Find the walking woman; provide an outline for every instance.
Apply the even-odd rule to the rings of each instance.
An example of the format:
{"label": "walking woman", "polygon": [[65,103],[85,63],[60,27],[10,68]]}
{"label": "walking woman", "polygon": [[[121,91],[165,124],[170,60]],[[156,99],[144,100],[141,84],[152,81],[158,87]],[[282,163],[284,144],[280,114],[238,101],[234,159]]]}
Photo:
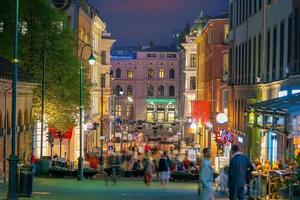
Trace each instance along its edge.
{"label": "walking woman", "polygon": [[168,157],[168,153],[165,151],[159,161],[159,165],[158,169],[159,175],[160,184],[164,190],[167,188],[169,182],[170,176],[170,161]]}
{"label": "walking woman", "polygon": [[150,186],[151,185],[152,177],[155,172],[155,166],[150,155],[148,154],[150,153],[146,153],[144,160],[144,179],[146,186]]}

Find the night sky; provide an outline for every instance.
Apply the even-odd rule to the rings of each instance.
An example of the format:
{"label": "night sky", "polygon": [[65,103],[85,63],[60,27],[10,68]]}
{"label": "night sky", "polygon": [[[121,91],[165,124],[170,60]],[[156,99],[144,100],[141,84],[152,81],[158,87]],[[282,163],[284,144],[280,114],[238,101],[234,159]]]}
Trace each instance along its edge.
{"label": "night sky", "polygon": [[219,15],[228,10],[228,0],[89,0],[89,2],[99,10],[101,16],[107,24],[108,29],[112,34],[113,38],[117,39],[116,46],[131,46],[139,44],[148,44],[149,40],[154,40],[160,44],[170,44],[172,33],[177,30],[183,29],[188,20],[192,26],[193,20],[199,16],[201,9],[203,9],[204,13],[208,15]]}

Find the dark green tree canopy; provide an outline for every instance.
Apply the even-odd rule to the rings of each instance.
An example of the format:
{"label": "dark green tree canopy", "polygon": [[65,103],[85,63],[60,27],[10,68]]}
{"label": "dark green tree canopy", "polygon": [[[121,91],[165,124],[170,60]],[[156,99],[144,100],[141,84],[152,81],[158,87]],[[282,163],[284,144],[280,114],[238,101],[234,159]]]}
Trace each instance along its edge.
{"label": "dark green tree canopy", "polygon": [[[43,58],[43,50],[46,49],[46,82],[45,105],[45,112],[48,125],[55,127],[60,130],[64,130],[71,126],[74,126],[78,120],[79,106],[79,67],[77,59],[75,34],[70,28],[65,12],[56,8],[52,5],[52,1],[48,0],[20,0],[19,38],[20,46],[19,53],[20,67],[32,75],[34,79],[41,83]],[[14,1],[0,0],[0,56],[11,60],[13,50],[14,38],[15,8]],[[41,87],[38,87],[35,92],[34,101],[34,111],[39,117],[41,106]],[[89,91],[89,82],[86,77],[85,84],[85,103],[88,103]]]}

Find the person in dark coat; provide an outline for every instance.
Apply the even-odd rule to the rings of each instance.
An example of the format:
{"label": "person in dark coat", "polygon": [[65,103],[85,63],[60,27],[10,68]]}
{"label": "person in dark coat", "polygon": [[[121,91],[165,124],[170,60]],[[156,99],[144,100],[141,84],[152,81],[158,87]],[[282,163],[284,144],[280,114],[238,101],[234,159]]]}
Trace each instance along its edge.
{"label": "person in dark coat", "polygon": [[244,189],[247,179],[248,175],[254,170],[254,167],[250,161],[249,158],[244,155],[240,152],[239,153],[239,148],[237,145],[233,145],[231,149],[232,153],[232,157],[230,161],[229,168],[228,186],[229,188],[229,199],[232,200],[244,200]]}

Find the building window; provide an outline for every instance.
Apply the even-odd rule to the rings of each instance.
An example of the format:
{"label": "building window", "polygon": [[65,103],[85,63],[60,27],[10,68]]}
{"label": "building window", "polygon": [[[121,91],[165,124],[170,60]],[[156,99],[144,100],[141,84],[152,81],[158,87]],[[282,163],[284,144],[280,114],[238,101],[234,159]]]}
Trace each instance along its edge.
{"label": "building window", "polygon": [[175,70],[174,69],[170,69],[169,72],[169,79],[174,79],[175,77]]}
{"label": "building window", "polygon": [[279,70],[279,76],[281,80],[283,77],[283,67],[284,63],[283,65],[284,53],[284,38],[285,34],[284,36],[285,26],[285,21],[283,20],[280,25],[280,56],[279,61],[280,59],[279,63],[280,61],[279,65],[280,63]]}
{"label": "building window", "polygon": [[233,19],[234,21],[233,16],[233,3],[230,3],[230,7],[229,14],[230,12],[229,19],[230,17],[229,21],[230,25],[230,30],[232,30],[233,24]]}
{"label": "building window", "polygon": [[271,35],[271,31],[269,30],[268,29],[267,36],[267,74],[266,81],[270,81],[270,67],[271,69],[270,62],[270,53],[271,37],[270,39]]}
{"label": "building window", "polygon": [[127,94],[128,96],[132,96],[133,94],[133,87],[130,85],[128,85],[127,88]]}
{"label": "building window", "polygon": [[167,54],[167,58],[176,58],[176,54]]}
{"label": "building window", "polygon": [[251,72],[252,66],[252,58],[251,60],[252,56],[252,42],[251,37],[248,42],[248,68],[247,68],[248,70],[246,71],[247,75],[246,74],[247,78],[247,82],[245,82],[249,84],[251,82],[250,77],[251,79],[251,74],[252,70]]}
{"label": "building window", "polygon": [[175,88],[172,84],[169,88],[169,96],[174,97],[175,95]]}
{"label": "building window", "polygon": [[190,90],[195,90],[196,88],[196,76],[191,76],[190,79]]}
{"label": "building window", "polygon": [[277,25],[275,25],[275,27],[273,29],[273,49],[272,47],[273,52],[271,53],[273,53],[272,62],[272,80],[276,80],[276,69],[277,61],[276,63],[277,59]]}
{"label": "building window", "polygon": [[253,42],[253,72],[252,79],[252,83],[255,83],[256,79],[256,70],[257,64],[256,60],[257,50],[257,42],[256,37],[254,37]]}
{"label": "building window", "polygon": [[162,69],[159,69],[159,78],[164,78],[164,69],[160,68]]}
{"label": "building window", "polygon": [[121,117],[122,113],[122,109],[121,105],[116,105],[115,115],[118,117]]}
{"label": "building window", "polygon": [[148,78],[151,78],[152,79],[154,75],[154,73],[153,69],[149,68],[151,69],[148,69]]}
{"label": "building window", "polygon": [[116,78],[121,78],[121,70],[122,69],[118,68],[116,70]]}
{"label": "building window", "polygon": [[102,65],[106,65],[107,64],[106,59],[106,51],[101,51],[101,63]]}
{"label": "building window", "polygon": [[229,33],[229,26],[230,25],[226,24],[224,26],[224,36],[223,41],[225,44],[228,43]]}
{"label": "building window", "polygon": [[229,62],[229,56],[228,54],[224,54],[223,57],[223,81],[228,81],[228,76]]}
{"label": "building window", "polygon": [[133,78],[134,74],[132,69],[128,69],[127,72],[127,78]]}
{"label": "building window", "polygon": [[123,90],[121,86],[119,85],[118,84],[115,88],[116,97],[117,96],[121,96],[123,92]]}
{"label": "building window", "polygon": [[164,96],[164,85],[163,87],[162,85],[158,87],[158,96]]}
{"label": "building window", "polygon": [[148,104],[147,107],[146,116],[146,120],[149,122],[153,122],[154,120],[154,116],[155,108],[153,104]]}
{"label": "building window", "polygon": [[259,9],[260,11],[262,8],[262,1],[264,0],[258,0],[259,5],[258,3]]}
{"label": "building window", "polygon": [[156,58],[158,56],[155,54],[147,54],[147,57],[150,58]]}
{"label": "building window", "polygon": [[173,104],[171,104],[167,106],[167,120],[169,123],[173,123],[175,120],[175,105]]}
{"label": "building window", "polygon": [[257,80],[257,78],[261,79],[261,68],[262,54],[261,56],[262,52],[262,37],[261,32],[258,37],[258,67],[257,71],[258,77],[256,77]]}
{"label": "building window", "polygon": [[292,50],[293,30],[292,32],[293,26],[292,28],[293,24],[293,20],[292,16],[289,16],[288,21],[288,44],[287,55],[288,53],[287,58],[288,64],[291,64],[292,59],[292,55],[291,50]]}
{"label": "building window", "polygon": [[150,84],[147,88],[147,96],[154,96],[154,87],[151,85]]}
{"label": "building window", "polygon": [[132,115],[132,105],[130,104],[127,105],[126,116],[130,119]]}
{"label": "building window", "polygon": [[196,62],[197,64],[196,60],[197,62],[197,54],[191,54],[190,57],[191,67],[196,67]]}

